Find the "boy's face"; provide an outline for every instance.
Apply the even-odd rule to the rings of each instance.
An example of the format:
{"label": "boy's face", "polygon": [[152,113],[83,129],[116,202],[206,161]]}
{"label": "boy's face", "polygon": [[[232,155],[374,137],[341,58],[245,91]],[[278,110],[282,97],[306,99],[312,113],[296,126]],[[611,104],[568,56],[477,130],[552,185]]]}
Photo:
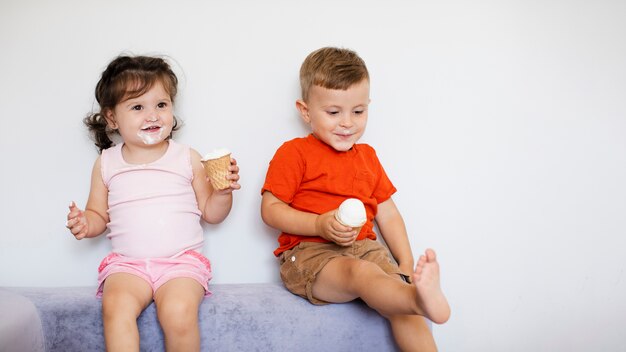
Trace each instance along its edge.
{"label": "boy's face", "polygon": [[368,116],[369,94],[369,80],[364,80],[344,90],[336,90],[324,88],[320,86],[313,86],[309,91],[309,97],[307,103],[299,99],[296,104],[303,120],[310,125],[314,136],[338,151],[348,151],[358,141],[365,131]]}

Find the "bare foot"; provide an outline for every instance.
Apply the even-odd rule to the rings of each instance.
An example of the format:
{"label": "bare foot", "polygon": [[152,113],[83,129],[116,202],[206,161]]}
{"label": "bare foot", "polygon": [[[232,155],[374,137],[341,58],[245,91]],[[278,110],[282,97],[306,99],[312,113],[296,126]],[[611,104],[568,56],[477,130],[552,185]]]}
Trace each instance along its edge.
{"label": "bare foot", "polygon": [[448,320],[450,315],[450,307],[440,287],[440,282],[439,265],[437,261],[435,252],[431,249],[427,249],[425,255],[421,255],[416,266],[415,271],[412,275],[417,291],[420,305],[424,311],[426,317],[436,324],[443,324]]}

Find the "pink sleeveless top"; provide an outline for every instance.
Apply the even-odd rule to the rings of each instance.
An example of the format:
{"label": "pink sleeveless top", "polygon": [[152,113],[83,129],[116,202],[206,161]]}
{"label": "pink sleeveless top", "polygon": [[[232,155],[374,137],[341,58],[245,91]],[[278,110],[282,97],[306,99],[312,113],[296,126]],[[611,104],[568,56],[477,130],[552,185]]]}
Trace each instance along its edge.
{"label": "pink sleeveless top", "polygon": [[126,163],[121,155],[122,144],[103,150],[101,157],[102,176],[108,191],[108,213],[111,221],[107,224],[110,233],[106,236],[111,240],[113,252],[126,256],[136,258],[163,257],[175,257],[189,250],[201,250],[203,245],[203,230],[200,223],[201,212],[198,208],[192,184],[193,175],[189,147],[177,143],[170,139],[166,153],[160,159],[148,164],[135,165]]}

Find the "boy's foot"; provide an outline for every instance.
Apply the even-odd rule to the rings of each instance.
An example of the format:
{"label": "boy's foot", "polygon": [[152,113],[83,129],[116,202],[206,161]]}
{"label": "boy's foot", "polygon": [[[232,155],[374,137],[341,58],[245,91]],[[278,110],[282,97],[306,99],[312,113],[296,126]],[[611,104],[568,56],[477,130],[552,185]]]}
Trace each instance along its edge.
{"label": "boy's foot", "polygon": [[417,290],[420,305],[424,311],[426,317],[436,324],[443,324],[448,320],[450,315],[450,307],[441,289],[440,284],[439,265],[437,261],[435,252],[431,249],[427,249],[425,255],[421,255],[419,259],[413,274],[413,281]]}

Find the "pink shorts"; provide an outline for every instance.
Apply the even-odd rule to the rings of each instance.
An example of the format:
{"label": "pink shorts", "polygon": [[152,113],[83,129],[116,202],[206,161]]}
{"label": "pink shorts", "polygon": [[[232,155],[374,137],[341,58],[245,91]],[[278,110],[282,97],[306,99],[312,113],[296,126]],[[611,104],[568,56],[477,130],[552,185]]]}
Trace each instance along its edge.
{"label": "pink shorts", "polygon": [[152,287],[153,293],[161,286],[170,280],[183,277],[195,279],[205,290],[205,297],[210,295],[208,288],[208,282],[212,277],[211,267],[208,259],[197,251],[189,250],[177,257],[173,258],[135,258],[127,257],[113,252],[103,259],[98,269],[98,284],[97,297],[101,297],[105,280],[109,275],[117,273],[128,273],[139,277],[145,280]]}

